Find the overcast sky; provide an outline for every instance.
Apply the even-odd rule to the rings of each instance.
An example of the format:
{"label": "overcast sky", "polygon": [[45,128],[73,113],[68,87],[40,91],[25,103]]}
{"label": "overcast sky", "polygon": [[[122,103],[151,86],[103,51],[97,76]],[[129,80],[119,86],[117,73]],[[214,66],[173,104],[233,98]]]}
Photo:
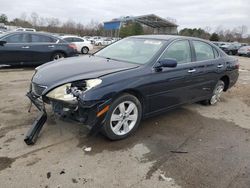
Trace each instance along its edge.
{"label": "overcast sky", "polygon": [[35,11],[39,16],[46,17],[54,17],[58,18],[62,21],[72,20],[86,24],[93,20],[101,22],[106,21],[122,16],[136,16],[148,14],[155,14],[165,18],[170,17],[176,19],[180,29],[186,27],[192,28],[197,27],[205,28],[207,26],[215,29],[219,26],[230,29],[242,25],[246,25],[248,28],[248,33],[250,33],[250,4],[249,0],[150,0],[125,0],[121,1],[115,0],[56,0],[0,0],[0,13],[5,13],[11,19],[18,17],[24,12],[28,14]]}

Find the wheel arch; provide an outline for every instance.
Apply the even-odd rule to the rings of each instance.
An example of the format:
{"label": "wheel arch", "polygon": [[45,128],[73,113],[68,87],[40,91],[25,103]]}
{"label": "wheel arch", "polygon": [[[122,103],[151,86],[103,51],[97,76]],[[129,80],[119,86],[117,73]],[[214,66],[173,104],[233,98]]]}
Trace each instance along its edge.
{"label": "wheel arch", "polygon": [[124,90],[123,90],[116,94],[113,98],[115,99],[122,95],[128,93],[126,94],[130,94],[136,97],[140,102],[142,107],[142,112],[143,110],[142,114],[144,114],[146,110],[146,99],[144,95],[139,91],[135,89],[126,89]]}
{"label": "wheel arch", "polygon": [[225,86],[224,91],[228,91],[227,90],[229,87],[230,80],[229,76],[225,75],[219,79],[222,80],[224,82]]}
{"label": "wheel arch", "polygon": [[57,53],[61,53],[66,57],[67,57],[67,53],[65,51],[61,50],[56,50],[52,52],[51,58]]}
{"label": "wheel arch", "polygon": [[83,48],[87,48],[89,51],[89,47],[87,46],[82,46],[81,50],[82,52]]}

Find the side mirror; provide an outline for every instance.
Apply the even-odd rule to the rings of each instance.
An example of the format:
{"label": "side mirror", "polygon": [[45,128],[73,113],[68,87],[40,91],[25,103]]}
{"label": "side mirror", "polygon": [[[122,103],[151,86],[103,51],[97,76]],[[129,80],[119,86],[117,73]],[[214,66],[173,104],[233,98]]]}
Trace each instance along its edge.
{"label": "side mirror", "polygon": [[0,41],[0,46],[4,46],[7,42],[5,41]]}
{"label": "side mirror", "polygon": [[159,69],[163,67],[168,67],[173,68],[177,66],[177,60],[176,59],[166,58],[164,59],[162,59],[158,61],[155,67],[157,69]]}

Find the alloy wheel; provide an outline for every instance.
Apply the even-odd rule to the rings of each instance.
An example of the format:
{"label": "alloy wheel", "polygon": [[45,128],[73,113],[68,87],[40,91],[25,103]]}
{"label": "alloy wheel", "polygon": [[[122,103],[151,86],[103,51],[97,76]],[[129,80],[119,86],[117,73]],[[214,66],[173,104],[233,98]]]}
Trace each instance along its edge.
{"label": "alloy wheel", "polygon": [[210,100],[210,104],[213,105],[217,103],[219,100],[220,102],[220,98],[222,93],[224,89],[224,83],[223,82],[219,84],[218,84],[215,89],[212,97]]}
{"label": "alloy wheel", "polygon": [[128,133],[132,130],[136,123],[138,119],[138,109],[136,105],[131,101],[125,101],[121,103],[113,110],[110,120],[110,126],[113,133],[120,136]]}

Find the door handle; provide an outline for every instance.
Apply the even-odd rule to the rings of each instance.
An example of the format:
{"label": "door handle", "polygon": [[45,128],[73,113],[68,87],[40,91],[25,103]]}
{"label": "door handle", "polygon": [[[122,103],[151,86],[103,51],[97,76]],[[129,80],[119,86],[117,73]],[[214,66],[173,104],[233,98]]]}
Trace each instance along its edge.
{"label": "door handle", "polygon": [[50,48],[54,48],[56,46],[52,45],[47,46]]}
{"label": "door handle", "polygon": [[23,49],[27,49],[31,47],[29,46],[22,46]]}
{"label": "door handle", "polygon": [[191,73],[196,72],[196,69],[192,69],[188,70],[188,73]]}
{"label": "door handle", "polygon": [[218,68],[222,68],[223,66],[224,65],[220,64],[216,67]]}

